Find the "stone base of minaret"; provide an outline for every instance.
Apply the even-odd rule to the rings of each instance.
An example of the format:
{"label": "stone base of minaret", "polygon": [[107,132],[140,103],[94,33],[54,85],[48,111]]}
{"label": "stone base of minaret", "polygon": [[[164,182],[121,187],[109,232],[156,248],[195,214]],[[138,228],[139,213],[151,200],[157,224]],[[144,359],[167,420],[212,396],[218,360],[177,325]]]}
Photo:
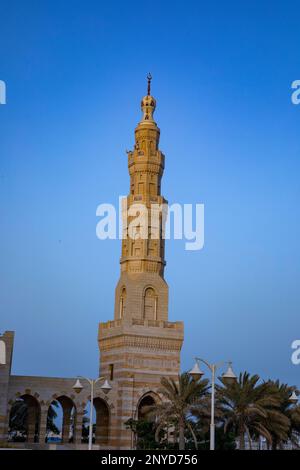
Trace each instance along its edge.
{"label": "stone base of minaret", "polygon": [[161,376],[177,378],[180,370],[180,352],[183,340],[183,323],[140,319],[121,319],[99,324],[100,371],[100,375],[109,378],[112,388],[109,399],[113,404],[110,410],[109,436],[108,449],[130,449],[135,448],[134,436],[125,423],[131,418],[136,419],[141,416],[143,404],[151,404],[160,400],[158,392]]}

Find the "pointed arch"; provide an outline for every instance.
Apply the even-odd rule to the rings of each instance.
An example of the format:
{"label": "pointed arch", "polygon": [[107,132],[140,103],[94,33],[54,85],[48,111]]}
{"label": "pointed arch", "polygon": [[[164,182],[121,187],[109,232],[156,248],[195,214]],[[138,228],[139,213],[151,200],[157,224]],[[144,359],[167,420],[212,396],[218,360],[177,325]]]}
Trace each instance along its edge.
{"label": "pointed arch", "polygon": [[148,286],[144,289],[143,298],[143,318],[147,320],[157,320],[157,316],[158,298],[156,291],[153,286]]}
{"label": "pointed arch", "polygon": [[49,407],[47,423],[47,440],[48,438],[48,433],[52,431],[49,429],[51,413],[49,417],[49,412],[53,412],[50,408],[50,406],[54,404],[58,408],[60,416],[59,430],[60,441],[63,443],[67,443],[74,442],[74,437],[75,431],[74,427],[75,425],[76,407],[74,402],[71,398],[66,395],[62,395],[58,396],[55,395],[53,400]]}
{"label": "pointed arch", "polygon": [[94,405],[96,412],[95,436],[95,444],[108,444],[109,438],[109,429],[110,415],[109,408],[106,402],[100,397],[96,397],[94,400]]}
{"label": "pointed arch", "polygon": [[147,419],[147,407],[161,402],[161,398],[158,393],[155,392],[151,390],[147,391],[143,391],[145,392],[139,397],[134,414],[136,420],[137,419]]}
{"label": "pointed arch", "polygon": [[121,319],[125,317],[126,305],[126,300],[127,294],[125,286],[123,286],[121,290],[120,302],[119,311],[119,318]]}
{"label": "pointed arch", "polygon": [[5,341],[1,340],[0,341],[0,363],[1,365],[5,365],[6,363],[6,345]]}
{"label": "pointed arch", "polygon": [[40,421],[41,411],[40,404],[36,397],[26,392],[25,394],[18,397],[12,405],[9,417],[9,440],[15,441],[32,442],[39,442]]}

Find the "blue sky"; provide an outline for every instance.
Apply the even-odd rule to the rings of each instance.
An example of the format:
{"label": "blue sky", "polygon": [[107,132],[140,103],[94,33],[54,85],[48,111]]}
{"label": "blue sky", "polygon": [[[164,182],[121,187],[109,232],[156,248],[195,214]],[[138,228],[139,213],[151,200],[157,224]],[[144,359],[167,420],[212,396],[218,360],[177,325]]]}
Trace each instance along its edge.
{"label": "blue sky", "polygon": [[161,150],[167,155],[162,191],[169,203],[205,203],[205,248],[197,252],[186,252],[183,241],[168,241],[166,277],[170,287],[169,320],[185,320],[185,340],[182,352],[182,369],[190,368],[195,354],[213,361],[233,359],[235,371],[245,370],[300,385],[300,367],[291,365],[291,341],[300,338],[299,306],[300,302],[299,209],[300,107],[291,104],[291,82],[300,78],[300,7],[290,1],[201,2],[197,1],[108,2],[96,1],[1,1],[0,78],[7,84],[7,104],[0,107],[1,138],[0,142],[1,278],[0,300],[1,330],[16,330],[16,336],[13,372],[19,374],[71,376],[79,374],[96,375],[98,370],[97,323],[113,318],[114,290],[119,274],[120,241],[98,241],[95,234],[97,205],[103,202],[117,203],[119,195],[128,194],[129,186],[125,149],[133,148],[133,130],[140,118],[140,100],[146,90],[145,76],[149,70],[153,76],[152,91],[157,100],[156,119],[161,129]]}

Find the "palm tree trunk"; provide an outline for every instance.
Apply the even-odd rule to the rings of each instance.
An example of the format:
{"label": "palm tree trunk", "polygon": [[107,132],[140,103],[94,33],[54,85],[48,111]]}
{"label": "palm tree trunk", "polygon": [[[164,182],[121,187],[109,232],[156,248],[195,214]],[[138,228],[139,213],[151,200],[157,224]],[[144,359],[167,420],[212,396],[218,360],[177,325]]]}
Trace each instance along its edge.
{"label": "palm tree trunk", "polygon": [[184,426],[184,422],[185,421],[181,420],[179,422],[179,450],[185,450],[185,445],[184,430],[185,430]]}
{"label": "palm tree trunk", "polygon": [[246,430],[249,443],[249,449],[252,450],[252,442],[250,432],[247,426],[246,429]]}
{"label": "palm tree trunk", "polygon": [[198,445],[197,438],[193,429],[189,422],[187,422],[187,426],[189,429],[192,435],[194,441],[195,449],[198,450]]}
{"label": "palm tree trunk", "polygon": [[240,426],[239,435],[239,450],[245,450],[245,431],[243,426]]}
{"label": "palm tree trunk", "polygon": [[273,436],[272,441],[272,450],[276,450],[278,445],[277,438]]}

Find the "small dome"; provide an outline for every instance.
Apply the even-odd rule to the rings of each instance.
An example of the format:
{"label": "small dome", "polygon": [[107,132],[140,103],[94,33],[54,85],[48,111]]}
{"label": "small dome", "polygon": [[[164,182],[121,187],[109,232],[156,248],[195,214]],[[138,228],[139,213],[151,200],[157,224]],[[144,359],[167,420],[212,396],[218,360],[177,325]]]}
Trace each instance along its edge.
{"label": "small dome", "polygon": [[142,110],[143,108],[144,107],[151,107],[155,109],[156,105],[156,101],[155,98],[150,95],[146,95],[142,100],[141,103]]}
{"label": "small dome", "polygon": [[142,122],[148,121],[150,123],[154,123],[153,118],[153,114],[155,110],[156,105],[156,101],[151,95],[147,95],[142,99],[141,103],[141,107],[143,114],[142,118]]}

